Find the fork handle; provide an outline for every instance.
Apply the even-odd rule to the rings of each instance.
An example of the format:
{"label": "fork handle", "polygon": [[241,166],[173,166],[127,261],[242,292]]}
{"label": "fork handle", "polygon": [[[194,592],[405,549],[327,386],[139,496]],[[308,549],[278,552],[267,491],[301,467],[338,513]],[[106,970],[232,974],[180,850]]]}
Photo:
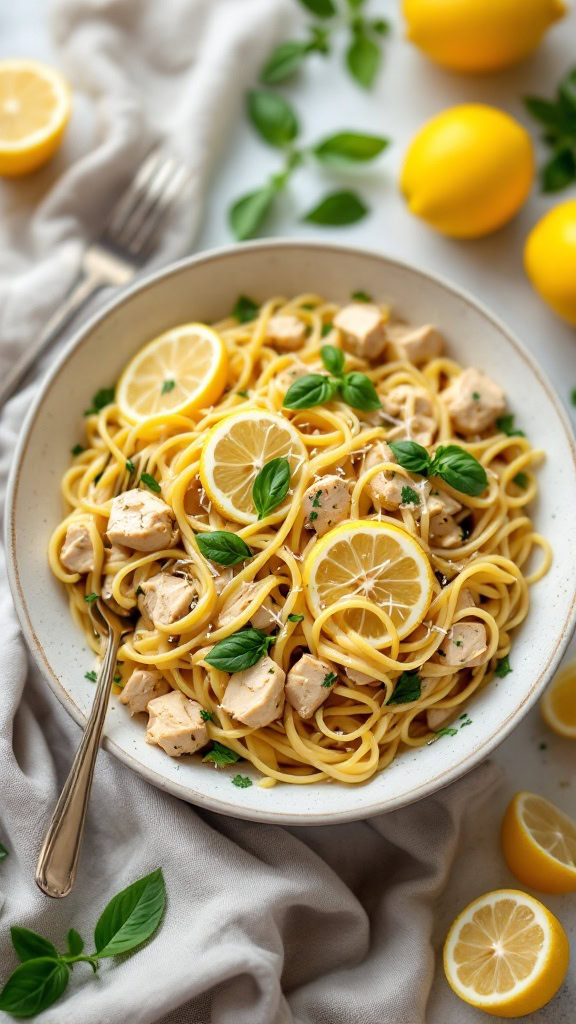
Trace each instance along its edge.
{"label": "fork handle", "polygon": [[95,765],[108,704],[121,635],[110,629],[108,636],[107,645],[98,680],[91,712],[80,744],[67,779],[57,804],[39,855],[35,878],[37,884],[43,892],[52,897],[58,898],[66,896],[71,890],[75,879]]}
{"label": "fork handle", "polygon": [[101,288],[106,282],[94,275],[87,275],[81,277],[76,285],[49,320],[44,329],[26,348],[20,357],[8,371],[0,383],[0,409],[14,392],[21,381],[47,346],[53,341],[92,294]]}

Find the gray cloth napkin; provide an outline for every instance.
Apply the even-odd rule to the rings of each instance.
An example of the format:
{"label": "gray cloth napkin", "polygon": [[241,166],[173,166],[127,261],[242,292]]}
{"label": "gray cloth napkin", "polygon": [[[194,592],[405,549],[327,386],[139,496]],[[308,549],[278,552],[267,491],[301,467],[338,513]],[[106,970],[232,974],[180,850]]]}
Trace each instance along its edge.
{"label": "gray cloth napkin", "polygon": [[[0,581],[0,639],[2,650],[2,698],[0,702],[0,837],[10,855],[0,866],[0,982],[18,963],[9,941],[9,925],[18,924],[37,930],[63,949],[68,928],[76,927],[89,944],[95,921],[112,894],[156,867],[163,867],[168,891],[167,913],[158,935],[134,956],[103,964],[98,977],[79,964],[64,999],[42,1015],[45,1024],[276,1024],[422,1024],[433,970],[430,939],[435,904],[444,889],[467,811],[476,809],[497,784],[497,768],[489,764],[434,797],[392,814],[349,825],[294,829],[242,822],[199,811],[154,789],[102,751],[98,760],[78,881],[65,901],[51,901],[36,889],[33,879],[39,845],[80,736],[27,656],[3,572]],[[58,303],[76,273],[82,247],[152,140],[164,136],[192,169],[193,199],[168,229],[158,262],[183,254],[195,233],[207,174],[240,103],[243,90],[282,31],[290,11],[290,0],[60,0],[52,10],[54,37],[76,91],[76,115],[64,151],[50,167],[26,182],[2,185],[0,192],[0,358],[6,366]],[[0,422],[0,489],[3,497],[14,441],[35,387],[35,380],[10,402]]]}

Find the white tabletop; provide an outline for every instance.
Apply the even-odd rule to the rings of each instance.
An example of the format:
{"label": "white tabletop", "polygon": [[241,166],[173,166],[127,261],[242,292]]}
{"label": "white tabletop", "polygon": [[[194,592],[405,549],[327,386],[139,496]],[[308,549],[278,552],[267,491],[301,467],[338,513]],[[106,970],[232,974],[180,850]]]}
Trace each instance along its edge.
{"label": "white tabletop", "polygon": [[[529,93],[551,95],[560,74],[576,64],[576,8],[551,31],[537,54],[516,69],[485,78],[455,76],[431,64],[404,41],[393,0],[372,0],[373,13],[384,13],[396,22],[394,32],[385,44],[385,60],[377,88],[367,94],[344,75],[340,59],[312,59],[300,80],[284,90],[300,114],[303,142],[311,142],[340,129],[364,130],[389,136],[393,143],[376,167],[349,175],[330,174],[311,165],[298,170],[275,218],[270,221],[267,234],[327,238],[375,248],[441,274],[474,293],[506,321],[536,355],[553,380],[566,403],[576,383],[576,333],[547,310],[528,284],[522,268],[522,249],[527,232],[546,209],[576,194],[575,187],[555,197],[541,197],[536,188],[516,220],[493,236],[474,242],[456,242],[436,234],[409,214],[397,189],[398,173],[407,144],[424,120],[447,106],[470,101],[492,103],[511,113],[535,132],[537,127],[524,113],[520,97]],[[502,765],[503,781],[497,797],[462,838],[454,870],[437,915],[436,941],[439,949],[451,920],[470,900],[491,889],[516,885],[499,852],[498,831],[503,811],[511,796],[520,789],[534,789],[574,815],[576,807],[575,744],[550,734],[535,708],[493,756]],[[207,202],[198,248],[204,249],[231,242],[225,211],[235,197],[260,185],[268,174],[278,168],[278,154],[263,144],[241,116],[222,152]],[[0,57],[15,56],[54,60],[46,28],[44,0],[23,0],[0,8]],[[298,218],[327,191],[350,184],[369,198],[373,214],[349,229],[322,229],[300,223]],[[439,959],[427,1020],[431,1024],[476,1024],[489,1018],[456,999],[447,987]],[[572,965],[567,982],[555,1000],[530,1018],[535,1024],[573,1024],[576,999],[576,968]],[[575,894],[563,897],[543,896],[543,902],[558,916],[569,934],[576,962],[576,898]],[[545,642],[537,633],[536,622],[534,641]],[[576,656],[574,641],[569,656]]]}

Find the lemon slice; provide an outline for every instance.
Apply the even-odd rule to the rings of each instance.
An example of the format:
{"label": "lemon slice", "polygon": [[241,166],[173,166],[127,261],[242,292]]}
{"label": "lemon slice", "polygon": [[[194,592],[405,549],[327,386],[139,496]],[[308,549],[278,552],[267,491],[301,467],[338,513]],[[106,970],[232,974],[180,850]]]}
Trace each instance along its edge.
{"label": "lemon slice", "polygon": [[576,739],[576,661],[573,661],[562,668],[556,675],[541,701],[541,713],[548,726],[557,733],[568,738]]}
{"label": "lemon slice", "polygon": [[511,871],[524,884],[540,891],[562,893],[576,890],[576,822],[543,797],[527,792],[519,792],[508,807],[502,823],[502,845],[505,858]]}
{"label": "lemon slice", "polygon": [[[306,598],[313,615],[317,616],[326,608],[351,598],[366,598],[389,614],[401,638],[410,633],[424,618],[432,598],[433,576],[429,563],[420,546],[407,532],[393,525],[376,521],[353,521],[337,527],[316,543],[306,559],[303,574]],[[390,638],[380,618],[366,609],[348,609],[345,613],[345,623],[374,644],[382,645]],[[337,635],[340,631],[331,618],[325,628]]]}
{"label": "lemon slice", "polygon": [[569,961],[569,943],[560,922],[536,899],[518,890],[504,889],[489,893],[472,902],[453,923],[447,937],[444,949],[444,967],[447,980],[454,991],[461,999],[491,1015],[507,1018],[529,1014],[542,1007],[554,996],[565,977]]}
{"label": "lemon slice", "polygon": [[274,459],[284,457],[288,459],[291,469],[291,483],[287,500],[271,515],[270,522],[280,521],[290,503],[290,497],[301,476],[302,468],[308,459],[305,447],[298,433],[289,421],[278,415],[262,410],[246,410],[226,417],[210,431],[203,449],[200,464],[200,477],[207,495],[225,517],[246,524],[256,522],[258,518],[252,498],[252,490],[255,478],[264,465]]}
{"label": "lemon slice", "polygon": [[32,61],[9,60],[0,62],[0,176],[20,176],[28,173],[43,165],[55,152],[58,147],[70,115],[71,101],[69,88],[64,78],[55,70]]}
{"label": "lemon slice", "polygon": [[117,402],[127,419],[136,422],[161,414],[184,413],[211,405],[219,398],[226,384],[227,370],[227,356],[223,340],[212,328],[200,323],[191,323],[174,328],[151,341],[131,360],[121,376],[117,390]]}

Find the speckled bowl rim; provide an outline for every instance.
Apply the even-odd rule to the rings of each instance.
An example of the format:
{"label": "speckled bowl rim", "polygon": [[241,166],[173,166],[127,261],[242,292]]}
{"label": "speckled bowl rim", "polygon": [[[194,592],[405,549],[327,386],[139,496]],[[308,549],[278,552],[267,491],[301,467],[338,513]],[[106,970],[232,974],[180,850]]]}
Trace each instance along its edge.
{"label": "speckled bowl rim", "polygon": [[[76,331],[43,380],[25,419],[15,450],[7,488],[5,533],[8,577],[14,602],[26,641],[40,670],[47,678],[52,690],[68,713],[82,727],[87,719],[55,674],[35,630],[21,582],[15,544],[16,526],[15,516],[21,465],[26,454],[33,425],[46,396],[61,370],[76,350],[86,342],[92,330],[114,310],[131,302],[133,296],[188,268],[200,264],[213,264],[244,252],[300,249],[357,256],[413,273],[446,291],[471,306],[504,335],[509,343],[529,367],[554,406],[564,430],[572,456],[572,469],[576,475],[576,440],[570,419],[552,383],[531,354],[502,321],[474,296],[438,275],[383,253],[361,247],[305,240],[269,239],[217,248],[189,257],[147,274],[104,305]],[[569,611],[552,647],[545,667],[515,710],[497,727],[491,737],[477,744],[461,761],[395,797],[380,799],[372,805],[322,813],[285,814],[264,809],[246,809],[160,775],[144,765],[107,736],[103,740],[103,746],[123,763],[158,788],[198,806],[234,817],[263,822],[294,825],[331,824],[366,818],[407,806],[451,784],[475,767],[500,745],[535,703],[559,664],[576,624],[576,572],[573,579],[574,591]]]}

